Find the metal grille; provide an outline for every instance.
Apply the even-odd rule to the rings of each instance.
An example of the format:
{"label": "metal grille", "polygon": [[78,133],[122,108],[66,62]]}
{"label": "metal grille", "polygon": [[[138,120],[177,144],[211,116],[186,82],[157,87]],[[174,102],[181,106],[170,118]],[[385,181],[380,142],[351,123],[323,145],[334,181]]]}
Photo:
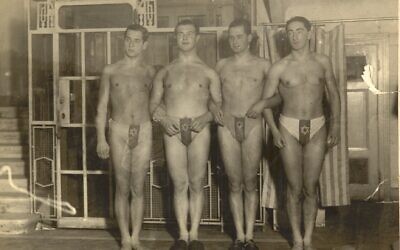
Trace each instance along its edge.
{"label": "metal grille", "polygon": [[52,217],[56,216],[56,212],[55,208],[41,202],[35,198],[38,197],[46,200],[50,203],[55,200],[56,196],[55,181],[55,145],[54,126],[34,126],[32,129],[33,134],[32,153],[32,157],[33,167],[32,171],[33,181],[33,195],[34,193],[33,204],[34,212],[39,213],[44,217]]}

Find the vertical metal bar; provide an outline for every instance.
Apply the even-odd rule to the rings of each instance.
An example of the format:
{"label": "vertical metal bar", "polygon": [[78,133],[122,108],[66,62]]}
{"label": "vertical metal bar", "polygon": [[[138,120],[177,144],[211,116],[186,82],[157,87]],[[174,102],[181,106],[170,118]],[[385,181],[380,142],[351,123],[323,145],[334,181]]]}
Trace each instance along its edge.
{"label": "vertical metal bar", "polygon": [[154,165],[154,161],[150,161],[150,179],[149,183],[150,187],[150,200],[149,198],[150,206],[150,218],[153,219],[153,188]]}
{"label": "vertical metal bar", "polygon": [[207,170],[208,174],[207,175],[208,181],[207,181],[209,189],[209,219],[212,219],[212,194],[211,177],[211,166],[210,161],[207,161]]}
{"label": "vertical metal bar", "polygon": [[81,88],[82,102],[81,106],[82,116],[82,156],[83,176],[84,210],[84,218],[88,218],[88,203],[87,176],[86,153],[87,152],[86,147],[86,94],[85,96],[86,81],[85,52],[85,32],[81,32],[80,35],[81,53],[80,51],[81,61],[81,69],[82,79]]}
{"label": "vertical metal bar", "polygon": [[[28,64],[28,117],[29,121],[28,122],[29,132],[28,130],[29,150],[29,177],[30,179],[29,184],[30,182],[29,187],[31,192],[35,193],[33,189],[32,178],[33,180],[32,171],[33,171],[32,166],[32,161],[33,163],[32,156],[33,152],[32,147],[32,111],[33,94],[32,87],[32,36],[30,28],[31,23],[30,21],[30,17],[31,3],[29,0],[25,0],[24,2],[27,7],[27,22],[28,28],[27,26],[28,34],[28,59],[29,57]],[[34,209],[34,201],[32,196],[30,196],[30,212],[33,213]]]}
{"label": "vertical metal bar", "polygon": [[53,109],[54,115],[53,117],[56,121],[56,131],[55,135],[56,141],[56,173],[57,179],[56,177],[57,197],[57,217],[59,220],[62,216],[61,207],[62,196],[61,179],[61,151],[60,146],[61,148],[60,139],[58,134],[60,131],[60,127],[58,113],[57,114],[58,107],[57,103],[58,99],[58,92],[59,70],[59,33],[55,32],[53,35],[53,70],[54,74],[53,79],[53,93],[54,97],[53,104]]}
{"label": "vertical metal bar", "polygon": [[[34,159],[32,162],[32,173],[33,179],[31,184],[30,184],[32,189],[33,186],[32,193],[33,191],[33,196],[30,197],[33,199],[33,212],[36,212],[36,204],[35,200],[36,188],[35,182],[36,184],[36,172],[37,174],[36,167],[36,162]],[[35,152],[35,128],[32,128],[33,135],[32,136],[32,157],[33,159],[37,158],[34,156],[36,155]]]}
{"label": "vertical metal bar", "polygon": [[[52,169],[52,173],[53,191],[53,202],[56,197],[56,179],[55,170],[56,166],[55,162],[56,150],[56,140],[55,131],[55,127],[51,127],[52,129],[52,149],[53,154]],[[55,216],[54,212],[53,212],[52,217],[53,216]],[[55,211],[54,206],[52,210]]]}

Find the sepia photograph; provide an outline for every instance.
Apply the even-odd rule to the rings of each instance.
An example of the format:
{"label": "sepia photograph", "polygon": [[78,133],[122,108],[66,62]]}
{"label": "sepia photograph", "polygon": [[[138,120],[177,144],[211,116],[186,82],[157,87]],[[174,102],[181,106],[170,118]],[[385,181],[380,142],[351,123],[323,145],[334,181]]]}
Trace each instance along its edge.
{"label": "sepia photograph", "polygon": [[0,249],[5,250],[273,250],[399,250],[399,138],[398,105],[399,90],[399,0],[6,0],[0,0],[0,125]]}

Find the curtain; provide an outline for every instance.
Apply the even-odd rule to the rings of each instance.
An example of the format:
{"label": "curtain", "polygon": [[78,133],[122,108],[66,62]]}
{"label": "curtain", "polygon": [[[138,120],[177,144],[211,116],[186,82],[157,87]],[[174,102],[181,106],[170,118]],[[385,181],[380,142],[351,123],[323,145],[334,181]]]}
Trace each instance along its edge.
{"label": "curtain", "polygon": [[[346,73],[346,69],[344,49],[344,25],[340,24],[329,31],[325,31],[321,26],[313,26],[313,34],[310,43],[310,48],[318,53],[324,54],[330,57],[340,97],[341,112],[340,129],[340,137],[338,145],[328,150],[326,154],[319,182],[319,197],[320,205],[324,207],[331,206],[341,206],[350,204],[349,185],[349,171],[347,147],[348,146],[347,135]],[[264,158],[263,162],[264,166],[263,172],[264,178],[262,197],[262,206],[275,209],[279,207],[283,199],[283,195],[285,188],[282,168],[277,161],[269,162]],[[264,27],[264,57],[273,63],[290,53],[284,27],[272,26]],[[265,134],[266,140],[268,140],[268,127]],[[326,113],[329,113],[328,105],[325,105]],[[265,155],[271,153],[266,150]],[[325,102],[329,102],[328,97]]]}

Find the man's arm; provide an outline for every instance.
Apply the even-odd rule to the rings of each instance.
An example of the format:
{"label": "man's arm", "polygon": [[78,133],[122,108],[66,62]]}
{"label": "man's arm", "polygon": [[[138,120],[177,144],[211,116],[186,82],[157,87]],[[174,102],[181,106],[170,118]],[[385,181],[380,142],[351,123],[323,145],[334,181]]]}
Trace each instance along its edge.
{"label": "man's arm", "polygon": [[209,88],[211,99],[207,104],[209,109],[209,111],[205,114],[195,119],[192,124],[192,130],[197,131],[201,131],[207,123],[211,122],[213,119],[213,115],[212,110],[219,112],[221,105],[222,101],[220,83],[219,77],[215,71],[211,69],[209,69],[206,73],[209,79]]}
{"label": "man's arm", "polygon": [[[260,116],[264,109],[274,107],[280,104],[282,100],[281,99],[280,95],[276,92],[273,96],[268,98],[264,97],[264,96],[249,109],[246,114],[249,118],[256,118]],[[263,69],[264,79],[263,92],[266,90],[268,82],[268,74],[271,67],[271,65],[269,61],[264,61],[264,65]]]}
{"label": "man's arm", "polygon": [[100,158],[105,159],[109,157],[109,147],[106,140],[105,133],[108,105],[110,93],[110,75],[111,71],[110,66],[106,66],[103,71],[101,78],[99,94],[99,100],[97,108],[96,124],[97,138],[97,152]]}
{"label": "man's arm", "polygon": [[[278,85],[279,85],[280,75],[283,69],[283,65],[279,62],[278,62],[272,66],[268,74],[266,84],[263,93],[263,99],[267,99],[271,97],[276,93],[277,93]],[[271,109],[264,109],[263,113],[265,121],[266,121],[273,135],[275,145],[279,148],[283,148],[285,146],[285,142],[275,122],[272,111]]]}
{"label": "man's arm", "polygon": [[167,71],[165,68],[161,68],[163,69],[159,70],[154,79],[152,88],[150,101],[149,105],[150,113],[153,116],[159,105],[161,104],[164,92],[163,82],[165,77],[167,73]]}
{"label": "man's arm", "polygon": [[220,96],[216,98],[217,102],[213,97],[210,101],[209,104],[209,109],[211,112],[215,121],[220,125],[223,126],[224,124],[223,117],[223,113],[221,108],[222,106],[222,94],[220,77],[219,76],[221,73],[222,68],[223,68],[227,61],[227,59],[220,59],[222,60],[218,61],[215,69],[216,71],[217,77],[214,81],[213,85],[210,87],[214,89],[210,92],[212,93],[216,93],[215,95]]}
{"label": "man's arm", "polygon": [[164,79],[167,75],[168,69],[164,68],[159,70],[154,79],[153,84],[149,106],[149,110],[152,117],[154,121],[160,122],[163,127],[164,127],[165,131],[168,135],[173,135],[179,132],[179,124],[169,119],[167,115],[162,101],[164,93]]}
{"label": "man's arm", "polygon": [[329,57],[323,55],[320,60],[325,70],[325,77],[327,92],[328,90],[330,108],[331,112],[331,116],[329,119],[330,124],[328,133],[327,142],[329,146],[333,146],[337,144],[339,139],[340,123],[340,99],[338,90],[334,76],[331,63]]}

